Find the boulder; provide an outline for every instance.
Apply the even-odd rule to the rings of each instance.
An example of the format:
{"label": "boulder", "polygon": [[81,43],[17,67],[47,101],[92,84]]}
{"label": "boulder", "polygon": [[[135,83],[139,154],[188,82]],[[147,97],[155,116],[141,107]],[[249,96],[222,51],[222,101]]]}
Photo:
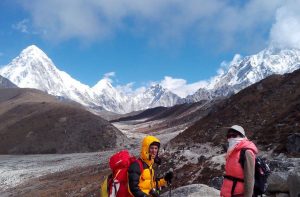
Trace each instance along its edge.
{"label": "boulder", "polygon": [[223,176],[218,176],[220,177],[214,177],[210,180],[208,184],[209,186],[214,188],[220,190],[223,182],[223,178],[224,180]]}
{"label": "boulder", "polygon": [[288,189],[289,187],[290,196],[293,197],[295,196],[296,197],[300,196],[300,167],[296,167],[294,171],[290,172],[287,179]]}
{"label": "boulder", "polygon": [[[189,185],[177,188],[176,189],[171,191],[171,196],[174,197],[183,197],[181,196],[188,197],[198,197],[202,196],[209,197],[215,197],[220,195],[220,191],[210,187],[206,185],[200,184],[191,184],[193,185]],[[169,192],[166,192],[162,194],[161,197],[167,197],[169,196]]]}
{"label": "boulder", "polygon": [[286,148],[289,153],[300,153],[300,133],[295,133],[291,135],[288,138],[287,145],[286,143]]}
{"label": "boulder", "polygon": [[267,191],[271,193],[284,192],[288,192],[289,190],[287,182],[288,174],[283,172],[274,172],[268,177],[267,184]]}
{"label": "boulder", "polygon": [[286,172],[290,170],[294,169],[295,165],[295,163],[294,162],[288,161],[288,160],[284,155],[283,158],[282,157],[281,159],[279,154],[278,158],[275,158],[269,161],[269,166],[272,172]]}

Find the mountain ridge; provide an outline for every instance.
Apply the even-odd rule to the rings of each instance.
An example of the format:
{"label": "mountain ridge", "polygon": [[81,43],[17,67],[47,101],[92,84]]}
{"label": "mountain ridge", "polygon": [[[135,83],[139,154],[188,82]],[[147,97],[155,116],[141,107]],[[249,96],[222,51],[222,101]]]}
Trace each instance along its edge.
{"label": "mountain ridge", "polygon": [[300,50],[292,49],[285,49],[267,48],[256,54],[244,57],[236,55],[223,71],[209,81],[205,87],[200,87],[195,93],[184,98],[180,97],[171,91],[165,88],[159,83],[151,86],[141,93],[135,94],[129,94],[115,88],[107,78],[100,79],[93,87],[83,84],[77,80],[73,79],[68,73],[59,70],[45,53],[35,45],[31,45],[23,50],[18,57],[14,58],[11,63],[0,69],[0,75],[4,76],[21,88],[35,88],[56,96],[65,97],[80,103],[93,111],[104,109],[108,111],[114,112],[122,114],[161,106],[168,107],[173,106],[177,104],[197,102],[203,100],[212,100],[218,98],[227,97],[238,92],[248,86],[263,79],[272,74],[280,74],[289,73],[300,68]]}

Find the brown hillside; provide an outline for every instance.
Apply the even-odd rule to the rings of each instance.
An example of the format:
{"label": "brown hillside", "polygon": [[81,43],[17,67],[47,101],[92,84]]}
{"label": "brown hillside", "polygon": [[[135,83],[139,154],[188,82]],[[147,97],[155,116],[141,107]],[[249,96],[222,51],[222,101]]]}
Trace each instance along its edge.
{"label": "brown hillside", "polygon": [[225,128],[234,124],[242,125],[245,128],[248,138],[254,140],[265,148],[274,148],[278,151],[285,151],[285,145],[287,141],[287,136],[293,133],[300,133],[300,69],[295,72],[281,76],[279,75],[273,75],[249,87],[217,104],[215,108],[205,117],[196,122],[195,124],[187,129],[171,141],[171,145],[176,146],[181,143],[191,146],[195,143],[213,142],[215,145],[219,145],[224,139]]}
{"label": "brown hillside", "polygon": [[54,97],[37,90],[27,89],[0,89],[0,154],[27,154],[50,153],[62,153],[81,152],[96,151],[115,147],[120,144],[124,144],[127,139],[121,132],[104,119],[95,115],[72,103],[60,102]]}

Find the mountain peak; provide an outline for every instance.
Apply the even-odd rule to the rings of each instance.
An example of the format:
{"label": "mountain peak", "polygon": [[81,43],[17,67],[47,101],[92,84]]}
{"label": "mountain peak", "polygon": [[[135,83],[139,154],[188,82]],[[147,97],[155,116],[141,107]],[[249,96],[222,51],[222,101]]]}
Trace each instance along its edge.
{"label": "mountain peak", "polygon": [[20,55],[22,56],[23,55],[27,55],[42,56],[46,56],[47,58],[47,55],[39,48],[35,45],[31,45],[22,50]]}
{"label": "mountain peak", "polygon": [[150,87],[152,89],[165,89],[159,84],[155,84]]}
{"label": "mountain peak", "polygon": [[113,88],[109,80],[110,79],[104,78],[99,81],[98,82],[95,86],[92,87],[93,90],[96,91],[100,92],[105,89],[111,89]]}
{"label": "mountain peak", "polygon": [[160,84],[155,84],[151,86],[146,90],[146,93],[150,93],[155,95],[159,94],[163,94],[161,93],[166,92],[166,88],[165,90]]}

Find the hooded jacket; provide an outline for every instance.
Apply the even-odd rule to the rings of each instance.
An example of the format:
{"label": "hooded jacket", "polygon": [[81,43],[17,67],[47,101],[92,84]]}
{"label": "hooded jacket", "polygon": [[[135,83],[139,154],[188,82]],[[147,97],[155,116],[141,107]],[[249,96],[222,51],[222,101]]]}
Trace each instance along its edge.
{"label": "hooded jacket", "polygon": [[[240,154],[241,149],[247,149],[246,153],[247,152],[251,153],[249,155],[253,157],[252,161],[256,162],[255,161],[255,155],[258,151],[254,143],[245,138],[245,139],[235,146],[235,147],[232,151],[227,154],[225,168],[225,175],[228,176],[238,178],[244,180],[245,176],[244,175],[244,170],[239,162]],[[233,181],[226,178],[225,177],[221,190],[221,196],[228,197],[230,197],[233,184]],[[239,181],[237,181],[234,191],[234,196],[244,196],[245,191],[244,188],[244,183]],[[254,168],[254,163],[252,166]],[[253,170],[254,173],[254,169]]]}
{"label": "hooded jacket", "polygon": [[128,174],[129,190],[133,197],[143,197],[149,195],[150,190],[157,187],[161,187],[165,185],[166,185],[166,181],[163,179],[156,180],[155,177],[155,173],[153,168],[154,160],[150,155],[149,153],[149,149],[151,144],[156,143],[160,144],[160,142],[156,137],[152,136],[148,136],[143,139],[139,160],[140,159],[141,160],[143,165],[143,169],[141,171],[138,161],[133,162],[130,166],[128,170]]}

